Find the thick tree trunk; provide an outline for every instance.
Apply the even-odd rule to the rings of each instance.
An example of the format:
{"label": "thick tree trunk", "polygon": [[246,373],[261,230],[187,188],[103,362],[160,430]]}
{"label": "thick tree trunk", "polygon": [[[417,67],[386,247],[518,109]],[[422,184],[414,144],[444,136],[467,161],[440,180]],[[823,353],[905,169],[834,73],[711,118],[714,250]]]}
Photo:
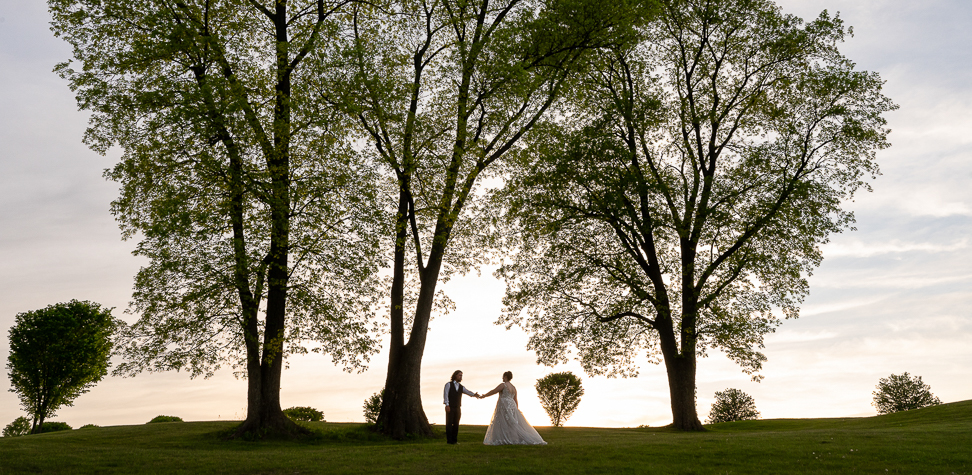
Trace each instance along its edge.
{"label": "thick tree trunk", "polygon": [[672,426],[677,429],[687,431],[700,431],[705,430],[697,415],[696,400],[696,363],[694,354],[690,356],[675,355],[673,358],[665,357],[670,391],[671,405],[673,420]]}
{"label": "thick tree trunk", "polygon": [[422,405],[421,394],[421,366],[438,275],[441,265],[442,246],[434,246],[427,267],[420,269],[421,277],[419,296],[407,345],[405,341],[404,312],[404,273],[409,205],[409,194],[403,187],[400,196],[396,233],[393,282],[391,292],[391,338],[388,369],[381,408],[376,424],[380,432],[397,439],[402,439],[410,435],[429,437],[434,435]]}
{"label": "thick tree trunk", "polygon": [[396,439],[402,439],[409,436],[417,436],[430,437],[434,434],[423,408],[420,390],[421,386],[421,368],[422,352],[415,352],[406,345],[398,351],[397,358],[390,358],[383,397],[382,406],[377,422],[379,431]]}

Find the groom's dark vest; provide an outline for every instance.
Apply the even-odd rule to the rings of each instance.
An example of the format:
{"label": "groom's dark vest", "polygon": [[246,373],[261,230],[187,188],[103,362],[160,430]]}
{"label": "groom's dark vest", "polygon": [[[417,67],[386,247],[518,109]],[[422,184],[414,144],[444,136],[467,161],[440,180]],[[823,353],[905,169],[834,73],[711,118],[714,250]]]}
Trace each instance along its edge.
{"label": "groom's dark vest", "polygon": [[460,382],[458,391],[452,381],[450,381],[449,386],[449,407],[461,407],[462,390],[462,386]]}

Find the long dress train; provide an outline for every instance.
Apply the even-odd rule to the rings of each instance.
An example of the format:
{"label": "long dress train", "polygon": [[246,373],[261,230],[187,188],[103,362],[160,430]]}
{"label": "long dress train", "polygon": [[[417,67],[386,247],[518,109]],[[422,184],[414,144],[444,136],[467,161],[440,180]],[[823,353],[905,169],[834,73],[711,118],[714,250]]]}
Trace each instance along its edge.
{"label": "long dress train", "polygon": [[546,445],[546,443],[533,427],[527,421],[517,406],[515,399],[515,387],[504,382],[504,389],[500,392],[495,410],[492,419],[485,436],[484,445]]}

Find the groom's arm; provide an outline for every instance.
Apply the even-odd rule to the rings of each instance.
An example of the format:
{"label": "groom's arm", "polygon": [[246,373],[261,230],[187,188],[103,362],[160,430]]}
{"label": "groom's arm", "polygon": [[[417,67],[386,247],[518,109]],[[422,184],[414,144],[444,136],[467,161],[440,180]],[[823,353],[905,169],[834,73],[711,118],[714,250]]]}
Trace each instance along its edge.
{"label": "groom's arm", "polygon": [[478,397],[478,393],[473,392],[464,386],[462,386],[462,390],[464,394],[475,397]]}
{"label": "groom's arm", "polygon": [[449,396],[450,385],[452,384],[451,381],[447,383],[446,383],[444,387],[444,393],[443,397],[444,405],[448,408],[449,404],[449,400],[448,396]]}

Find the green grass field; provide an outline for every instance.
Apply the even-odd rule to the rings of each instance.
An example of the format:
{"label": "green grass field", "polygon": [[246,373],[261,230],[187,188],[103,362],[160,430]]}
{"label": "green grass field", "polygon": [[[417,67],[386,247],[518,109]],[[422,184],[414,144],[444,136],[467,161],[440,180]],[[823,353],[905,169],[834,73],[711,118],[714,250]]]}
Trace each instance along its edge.
{"label": "green grass field", "polygon": [[303,441],[222,441],[217,434],[235,425],[231,422],[189,422],[95,428],[0,439],[0,475],[20,473],[174,473],[279,474],[346,473],[464,474],[469,473],[627,473],[692,474],[838,473],[972,474],[972,400],[908,412],[867,418],[761,420],[713,425],[705,433],[680,433],[661,428],[537,428],[550,445],[535,447],[517,446],[483,447],[484,426],[461,426],[459,446],[446,445],[443,439],[399,442],[381,439],[359,424],[312,423],[307,425],[321,431],[317,436]]}

